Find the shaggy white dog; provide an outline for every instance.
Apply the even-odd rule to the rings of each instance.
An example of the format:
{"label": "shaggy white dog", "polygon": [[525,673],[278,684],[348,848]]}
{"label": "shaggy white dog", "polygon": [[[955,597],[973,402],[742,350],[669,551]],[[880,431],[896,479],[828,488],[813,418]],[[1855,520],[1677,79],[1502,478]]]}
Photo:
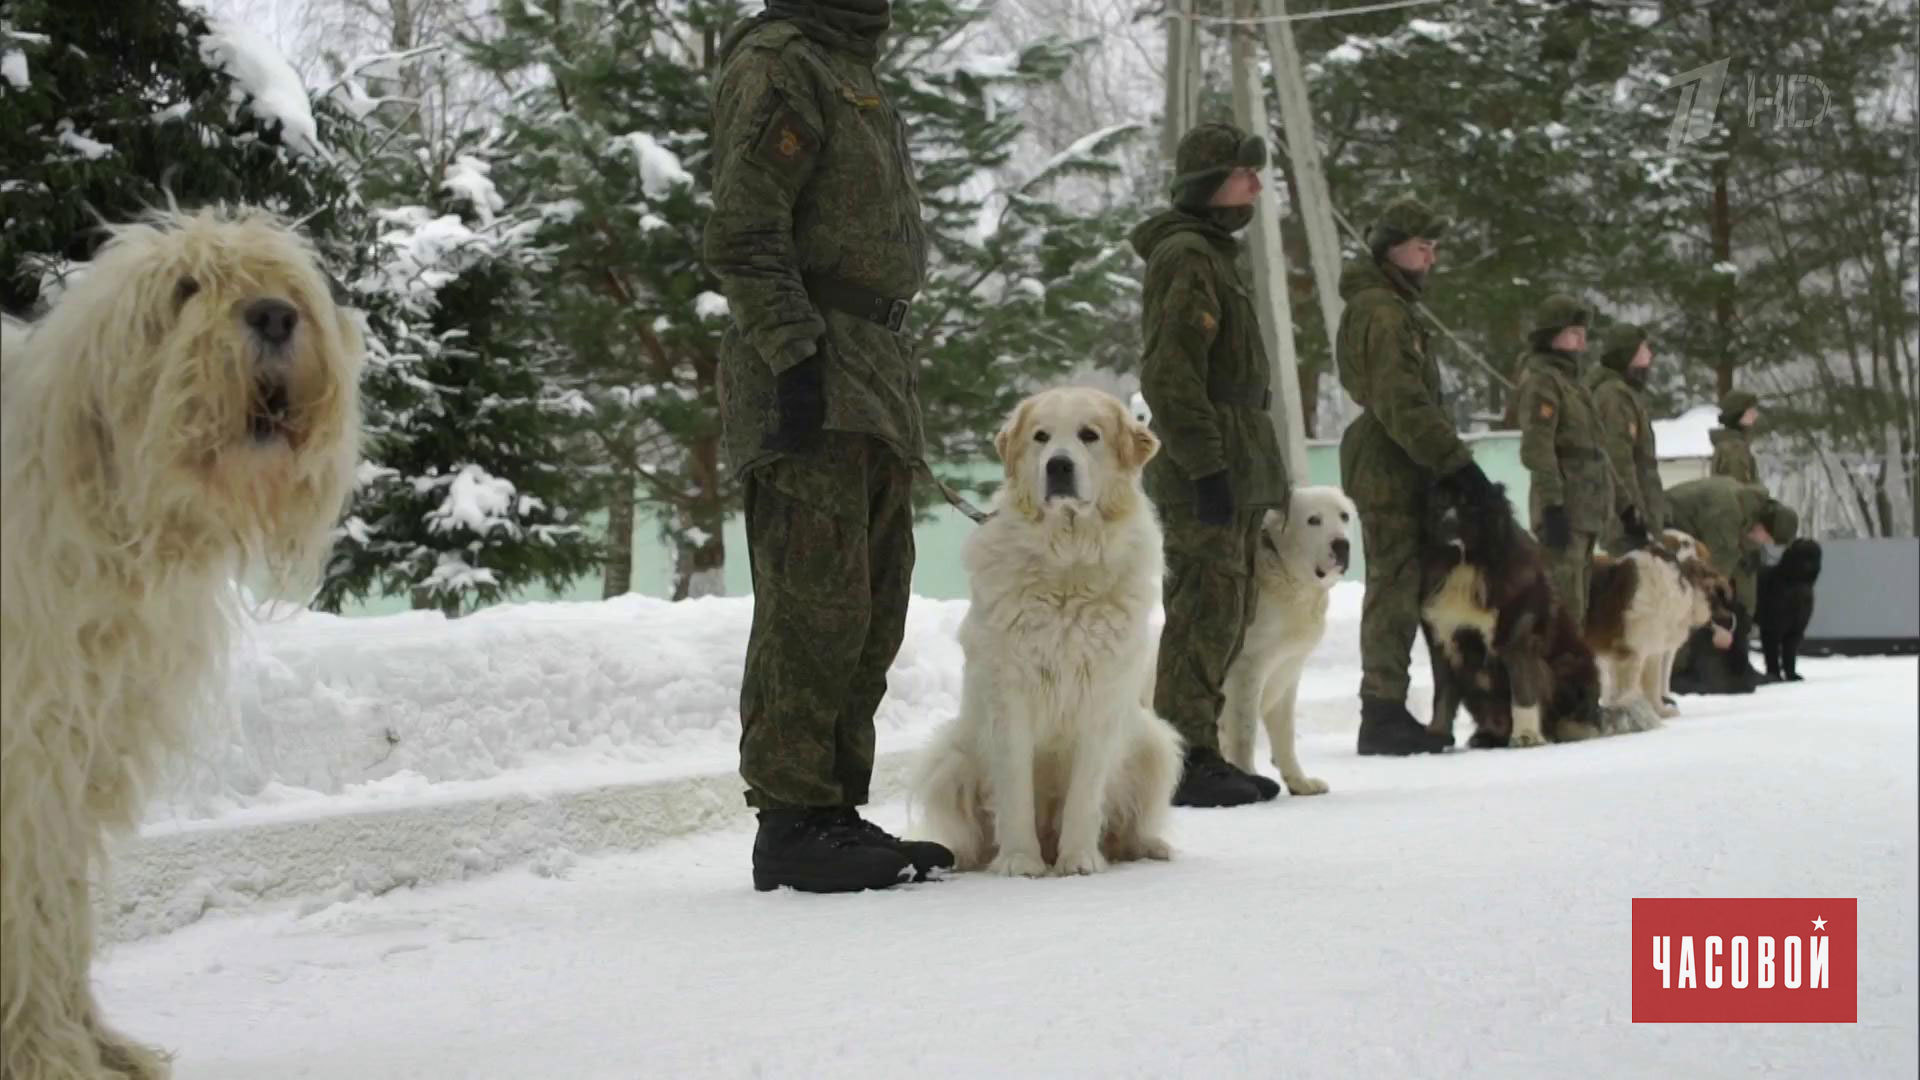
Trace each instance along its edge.
{"label": "shaggy white dog", "polygon": [[219,687],[242,574],[282,591],[310,584],[350,489],[358,435],[359,330],[334,303],[313,251],[290,230],[266,215],[202,212],[117,228],[78,284],[36,326],[6,328],[0,390],[5,509],[0,517],[0,1065],[6,1080],[87,1080],[165,1076],[164,1057],[104,1026],[93,996],[89,969],[94,947],[89,879],[102,865],[102,831],[136,824],[145,782]]}
{"label": "shaggy white dog", "polygon": [[1087,389],[1054,389],[1023,401],[995,440],[1006,478],[992,516],[970,536],[963,552],[973,601],[958,634],[966,658],[960,712],[929,744],[914,784],[926,836],[951,848],[960,870],[985,868],[1005,875],[1083,874],[1101,871],[1112,861],[1170,857],[1161,833],[1181,767],[1180,740],[1170,725],[1139,704],[1143,681],[1151,681],[1153,641],[1147,620],[1157,598],[1163,537],[1140,485],[1140,470],[1158,449],[1157,439],[1112,396]]}
{"label": "shaggy white dog", "polygon": [[1271,759],[1291,795],[1315,795],[1328,791],[1325,781],[1305,775],[1295,755],[1295,703],[1305,662],[1325,632],[1330,591],[1350,566],[1352,531],[1358,528],[1357,510],[1352,502],[1336,487],[1301,487],[1292,492],[1288,514],[1266,513],[1255,568],[1255,585],[1259,592],[1255,616],[1242,650],[1227,673],[1224,688],[1225,703],[1218,723],[1222,756],[1246,772],[1254,772],[1255,728],[1263,720],[1269,737]]}

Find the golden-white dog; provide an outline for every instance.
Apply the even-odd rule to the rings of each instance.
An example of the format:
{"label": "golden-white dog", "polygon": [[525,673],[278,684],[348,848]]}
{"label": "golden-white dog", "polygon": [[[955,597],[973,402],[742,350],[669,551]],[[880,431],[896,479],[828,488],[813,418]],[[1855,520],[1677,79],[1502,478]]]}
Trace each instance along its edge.
{"label": "golden-white dog", "polygon": [[94,947],[89,877],[102,866],[102,831],[136,824],[146,783],[218,690],[243,574],[281,591],[311,583],[351,486],[359,428],[357,379],[364,352],[358,327],[335,304],[312,249],[267,215],[201,212],[117,228],[79,283],[32,329],[8,328],[0,380],[4,489],[0,544],[0,974],[0,1074],[11,1080],[87,1080],[166,1076],[165,1057],[107,1028],[94,1001],[89,971]]}
{"label": "golden-white dog", "polygon": [[1006,477],[991,517],[969,537],[962,556],[970,577],[971,606],[959,632],[965,660],[960,713],[932,739],[913,787],[925,815],[924,833],[953,850],[958,868],[1026,876],[1098,873],[1112,861],[1171,857],[1161,832],[1181,769],[1181,742],[1171,726],[1140,705],[1142,681],[1152,679],[1150,613],[1156,601],[1162,556],[1162,534],[1140,485],[1141,468],[1158,449],[1157,439],[1116,399],[1099,391],[1073,388],[1047,391],[1023,401],[995,439]]}
{"label": "golden-white dog", "polygon": [[1295,708],[1298,689],[1307,659],[1324,635],[1330,592],[1351,563],[1351,532],[1358,528],[1357,511],[1351,500],[1336,487],[1302,487],[1292,491],[1288,513],[1266,513],[1255,564],[1256,612],[1241,652],[1227,672],[1219,731],[1222,756],[1245,772],[1254,772],[1255,728],[1263,721],[1269,737],[1270,757],[1292,795],[1325,794],[1328,784],[1303,772],[1295,753]]}

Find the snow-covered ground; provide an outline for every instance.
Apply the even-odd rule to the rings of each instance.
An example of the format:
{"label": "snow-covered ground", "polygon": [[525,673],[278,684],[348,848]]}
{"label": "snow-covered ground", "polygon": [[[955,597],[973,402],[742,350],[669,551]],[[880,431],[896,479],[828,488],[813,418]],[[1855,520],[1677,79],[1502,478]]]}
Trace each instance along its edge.
{"label": "snow-covered ground", "polygon": [[[1390,762],[1353,755],[1358,588],[1340,587],[1330,631],[1303,692],[1302,759],[1333,793],[1233,811],[1175,811],[1176,861],[1075,880],[1005,881],[971,875],[885,894],[830,898],[752,892],[746,871],[751,829],[730,770],[747,600],[526,606],[447,623],[434,614],[343,621],[308,615],[254,632],[238,655],[235,712],[218,724],[191,780],[164,794],[138,846],[202,860],[234,881],[193,892],[120,873],[119,908],[188,908],[142,918],[98,974],[109,1016],[177,1052],[181,1080],[232,1077],[1032,1076],[1409,1075],[1914,1075],[1920,986],[1920,843],[1916,843],[1916,661],[1803,660],[1807,681],[1740,698],[1683,698],[1684,716],[1656,732],[1578,745]],[[1627,942],[1632,897],[1687,896],[1858,896],[1862,963],[1857,1026],[1631,1026]],[[879,735],[883,751],[909,750],[954,709],[960,604],[917,603]],[[509,835],[548,827],[582,788],[597,794],[576,817],[626,830],[610,842],[558,823],[544,848]],[[687,817],[629,811],[648,798],[700,802]],[[899,828],[907,811],[892,791],[873,814]],[[323,837],[293,861],[297,837]],[[431,867],[439,844],[452,871]]]}

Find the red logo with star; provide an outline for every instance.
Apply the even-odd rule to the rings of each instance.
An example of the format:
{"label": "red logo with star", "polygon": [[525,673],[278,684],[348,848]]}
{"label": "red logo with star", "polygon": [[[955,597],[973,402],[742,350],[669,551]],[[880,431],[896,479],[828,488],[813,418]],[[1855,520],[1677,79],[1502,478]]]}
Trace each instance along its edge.
{"label": "red logo with star", "polygon": [[1858,939],[1856,898],[1634,899],[1632,910],[1632,1016],[1634,1023],[1857,1022]]}

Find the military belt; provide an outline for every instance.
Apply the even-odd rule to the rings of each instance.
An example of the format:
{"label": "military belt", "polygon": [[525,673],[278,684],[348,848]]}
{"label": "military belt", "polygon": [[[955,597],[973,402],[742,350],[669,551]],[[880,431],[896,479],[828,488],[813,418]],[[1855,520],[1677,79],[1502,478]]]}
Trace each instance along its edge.
{"label": "military belt", "polygon": [[1212,403],[1263,410],[1270,410],[1273,396],[1270,388],[1241,387],[1237,388],[1208,389],[1208,398]]}
{"label": "military belt", "polygon": [[823,278],[807,279],[806,290],[815,304],[861,318],[884,327],[896,334],[901,333],[910,307],[910,300],[889,297],[855,285]]}

